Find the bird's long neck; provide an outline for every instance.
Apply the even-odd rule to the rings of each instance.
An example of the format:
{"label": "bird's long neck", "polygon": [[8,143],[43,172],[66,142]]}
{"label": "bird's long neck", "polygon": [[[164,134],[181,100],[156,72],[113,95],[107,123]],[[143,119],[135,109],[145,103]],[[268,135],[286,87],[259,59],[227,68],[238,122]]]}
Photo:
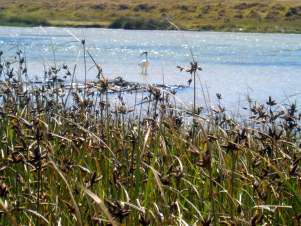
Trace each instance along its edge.
{"label": "bird's long neck", "polygon": [[146,52],[145,57],[146,61],[148,61],[148,54]]}

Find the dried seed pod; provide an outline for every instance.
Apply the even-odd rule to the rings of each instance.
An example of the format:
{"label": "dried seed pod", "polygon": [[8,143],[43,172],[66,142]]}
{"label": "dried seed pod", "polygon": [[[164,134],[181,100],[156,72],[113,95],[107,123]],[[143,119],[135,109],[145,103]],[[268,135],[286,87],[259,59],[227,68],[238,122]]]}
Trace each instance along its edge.
{"label": "dried seed pod", "polygon": [[9,192],[9,190],[6,184],[1,182],[0,183],[0,197],[4,198],[5,197],[6,197]]}

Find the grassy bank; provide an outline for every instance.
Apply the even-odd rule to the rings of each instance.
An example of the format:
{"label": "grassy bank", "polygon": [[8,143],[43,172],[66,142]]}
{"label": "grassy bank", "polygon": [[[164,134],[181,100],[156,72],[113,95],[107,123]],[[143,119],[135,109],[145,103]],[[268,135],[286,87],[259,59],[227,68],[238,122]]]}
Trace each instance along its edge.
{"label": "grassy bank", "polygon": [[124,1],[118,0],[113,2],[104,0],[98,1],[94,0],[78,1],[60,1],[56,0],[52,1],[37,1],[33,0],[29,1],[21,0],[17,1],[5,0],[0,0],[0,24],[5,25],[40,25],[63,26],[86,27],[104,27],[134,29],[170,29],[171,27],[167,21],[170,20],[183,29],[198,30],[231,31],[275,32],[301,32],[301,3],[296,0],[290,0],[286,1],[276,0],[259,1],[255,0],[251,2],[245,0],[223,1],[216,0],[212,1],[205,0],[201,1],[194,0],[190,0],[183,2],[169,0],[161,1],[156,0],[154,1],[140,0],[134,1]]}
{"label": "grassy bank", "polygon": [[[65,79],[73,81],[76,70],[65,65],[50,66],[44,70],[49,82],[40,84],[27,83],[26,57],[19,50],[14,60],[8,62],[0,53],[0,74],[3,79],[0,85],[0,173],[0,225],[7,225],[205,225],[299,225],[301,217],[301,189],[300,116],[297,112],[295,104],[280,106],[272,98],[268,98],[266,103],[260,104],[249,99],[249,117],[242,122],[228,116],[222,105],[222,96],[217,94],[218,106],[207,113],[201,109],[181,108],[175,102],[174,93],[165,92],[157,87],[150,86],[142,90],[133,88],[129,90],[135,103],[128,106],[123,92],[119,92],[121,82],[109,83],[100,67],[96,64],[95,80],[80,86],[66,86]],[[190,72],[193,76],[198,67],[192,63]],[[111,101],[112,91],[118,98],[117,104]]]}

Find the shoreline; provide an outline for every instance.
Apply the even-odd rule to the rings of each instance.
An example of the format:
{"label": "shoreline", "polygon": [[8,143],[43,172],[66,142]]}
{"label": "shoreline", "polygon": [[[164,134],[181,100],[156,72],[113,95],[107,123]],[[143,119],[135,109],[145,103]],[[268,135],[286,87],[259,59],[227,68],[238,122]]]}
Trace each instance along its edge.
{"label": "shoreline", "polygon": [[[66,28],[87,28],[85,29],[94,28],[106,29],[117,30],[134,30],[157,31],[176,31],[176,29],[175,28],[157,29],[147,29],[133,28],[115,27],[111,27],[102,23],[96,24],[98,23],[89,22],[92,24],[82,23],[70,23],[64,23],[66,22],[59,23],[55,22],[55,23],[50,22],[46,24],[37,24],[15,23],[2,23],[0,20],[0,27],[10,27],[25,28],[38,27],[42,26],[43,27]],[[232,30],[229,26],[229,28],[221,29],[216,28],[212,29],[182,29],[178,31],[202,32],[216,32],[243,33],[247,33],[270,34],[301,34],[301,28],[300,26],[300,31],[294,31],[290,30],[286,31],[282,30],[271,30],[267,31],[255,29],[232,28]]]}

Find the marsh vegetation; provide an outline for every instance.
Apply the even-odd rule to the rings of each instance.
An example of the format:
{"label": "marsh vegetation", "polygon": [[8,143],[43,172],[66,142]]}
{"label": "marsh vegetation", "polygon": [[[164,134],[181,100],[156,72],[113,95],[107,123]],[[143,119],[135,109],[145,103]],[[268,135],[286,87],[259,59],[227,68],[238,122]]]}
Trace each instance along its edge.
{"label": "marsh vegetation", "polygon": [[[193,107],[183,108],[176,104],[176,91],[150,85],[142,88],[123,89],[125,83],[110,82],[102,69],[85,48],[85,41],[82,41],[85,63],[87,59],[94,61],[97,71],[94,82],[85,80],[82,84],[74,84],[73,79],[77,70],[75,65],[72,69],[67,65],[52,65],[44,70],[45,81],[38,83],[29,80],[25,53],[18,50],[14,59],[6,59],[1,51],[0,58],[1,91],[0,127],[0,225],[7,225],[205,225],[299,225],[301,217],[301,189],[300,116],[294,103],[281,105],[269,96],[266,103],[259,103],[249,99],[248,115],[242,120],[237,118],[230,117],[222,103],[222,95],[216,94],[218,105],[212,108],[204,104],[204,108],[194,101]],[[194,87],[200,68],[193,60],[188,68],[180,66],[177,68],[192,77],[188,80]],[[128,93],[134,100],[134,105],[128,105],[126,99]],[[112,102],[112,95],[118,98],[117,102]]]}

